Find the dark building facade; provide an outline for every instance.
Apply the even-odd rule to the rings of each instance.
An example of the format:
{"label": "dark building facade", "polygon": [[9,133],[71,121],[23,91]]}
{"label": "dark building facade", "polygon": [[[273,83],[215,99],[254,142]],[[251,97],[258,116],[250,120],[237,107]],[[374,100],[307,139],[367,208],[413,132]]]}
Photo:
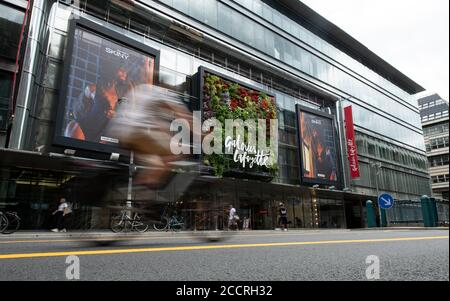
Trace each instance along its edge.
{"label": "dark building facade", "polygon": [[[415,93],[423,91],[422,87],[397,70],[350,36],[299,1],[226,0],[106,1],[87,0],[73,1],[0,1],[0,5],[15,12],[6,14],[2,8],[1,22],[19,33],[13,35],[2,26],[0,35],[2,40],[20,37],[20,27],[24,31],[23,47],[15,49],[0,67],[2,78],[1,112],[0,205],[3,209],[14,208],[23,215],[25,227],[32,229],[49,228],[49,213],[59,195],[65,195],[74,206],[74,213],[85,222],[109,217],[94,201],[100,197],[92,192],[92,179],[81,174],[78,167],[85,162],[108,162],[116,150],[107,146],[115,140],[102,134],[91,133],[81,141],[68,136],[66,129],[76,117],[73,108],[83,94],[87,99],[110,66],[123,66],[133,77],[133,81],[144,81],[154,77],[159,85],[178,94],[182,101],[198,109],[204,88],[198,78],[199,70],[206,70],[231,84],[273,98],[278,122],[278,168],[270,181],[245,174],[239,177],[224,175],[213,181],[197,178],[187,190],[175,186],[162,192],[160,202],[181,202],[186,205],[212,199],[221,208],[233,203],[241,216],[249,218],[251,229],[269,229],[276,226],[278,203],[286,204],[291,227],[306,228],[357,228],[365,226],[365,201],[376,199],[378,193],[388,192],[398,200],[418,200],[422,195],[431,193],[421,121]],[[306,135],[299,126],[308,120],[313,123],[323,122],[328,125],[322,134],[335,159],[332,164],[333,176],[312,175],[315,166],[307,164],[310,157]],[[155,199],[131,187],[127,189],[129,158],[122,154],[118,163],[124,169],[109,181],[94,183],[111,192],[108,196],[109,203]],[[350,121],[343,109],[352,106],[359,177],[355,177],[351,170],[345,124]],[[152,67],[153,75],[142,76],[144,63]],[[194,213],[186,209],[187,218]],[[7,45],[19,45],[19,40]],[[14,69],[16,57],[20,63]]]}

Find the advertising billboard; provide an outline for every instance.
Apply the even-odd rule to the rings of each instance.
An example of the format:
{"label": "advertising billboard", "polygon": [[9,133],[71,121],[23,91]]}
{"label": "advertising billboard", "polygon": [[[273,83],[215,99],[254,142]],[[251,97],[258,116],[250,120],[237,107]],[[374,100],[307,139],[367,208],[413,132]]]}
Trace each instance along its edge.
{"label": "advertising billboard", "polygon": [[[258,88],[202,66],[197,75],[199,83],[199,106],[204,124],[211,120],[217,120],[221,122],[223,127],[223,142],[222,153],[203,154],[202,160],[205,165],[212,167],[214,174],[218,176],[224,176],[271,181],[278,171],[277,161],[278,157],[278,140],[277,107],[275,96]],[[236,132],[227,132],[227,126],[229,122],[236,126]],[[254,126],[248,126],[247,122],[254,122]],[[237,121],[243,121],[242,125]]]}
{"label": "advertising billboard", "polygon": [[122,101],[133,101],[126,99],[133,95],[133,88],[143,84],[155,84],[159,52],[126,38],[86,20],[81,19],[72,22],[66,56],[66,62],[59,108],[55,139],[56,144],[77,148],[108,152],[117,151],[119,140],[112,134],[108,132],[108,125],[112,119],[116,117],[116,113]]}
{"label": "advertising billboard", "polygon": [[339,181],[338,154],[337,143],[335,134],[334,121],[332,115],[302,107],[297,105],[297,114],[299,129],[299,151],[301,166],[301,173],[302,182],[306,183],[315,184],[336,185]]}

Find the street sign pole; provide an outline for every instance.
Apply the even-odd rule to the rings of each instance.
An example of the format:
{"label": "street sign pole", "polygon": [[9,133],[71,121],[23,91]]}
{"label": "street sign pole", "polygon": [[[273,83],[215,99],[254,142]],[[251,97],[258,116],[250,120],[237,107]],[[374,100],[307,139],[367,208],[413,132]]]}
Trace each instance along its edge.
{"label": "street sign pole", "polygon": [[379,224],[381,228],[383,227],[382,218],[381,206],[380,205],[378,200],[379,196],[379,189],[378,182],[378,178],[379,172],[377,167],[376,172],[376,187],[377,203],[378,210],[379,216]]}
{"label": "street sign pole", "polygon": [[377,204],[379,216],[379,224],[381,228],[382,226],[382,216],[381,207],[379,203],[379,188],[378,177],[380,172],[381,164],[382,163],[371,163],[370,165],[371,167],[375,167],[375,182],[376,188]]}
{"label": "street sign pole", "polygon": [[385,226],[384,225],[384,223],[385,221],[387,226],[387,223],[386,210],[392,208],[394,204],[394,199],[390,194],[384,193],[378,197],[378,204],[380,211],[380,219],[381,227]]}

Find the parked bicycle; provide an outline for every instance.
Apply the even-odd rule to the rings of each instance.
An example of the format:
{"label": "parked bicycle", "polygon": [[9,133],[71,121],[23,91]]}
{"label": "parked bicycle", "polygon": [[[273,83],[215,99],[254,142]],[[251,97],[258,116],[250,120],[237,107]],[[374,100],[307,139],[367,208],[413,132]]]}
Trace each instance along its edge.
{"label": "parked bicycle", "polygon": [[117,216],[112,217],[110,226],[111,230],[115,233],[133,231],[142,233],[148,230],[148,225],[142,221],[142,217],[136,212],[132,218],[128,215],[127,210],[122,210],[120,214]]}
{"label": "parked bicycle", "polygon": [[11,234],[17,231],[20,227],[20,218],[16,212],[1,212],[0,210],[0,233],[5,234]]}
{"label": "parked bicycle", "polygon": [[[174,203],[168,203],[164,208],[163,212],[161,213],[160,220],[157,222],[153,224],[153,228],[157,231],[175,231],[183,229],[185,226],[185,222],[183,217],[177,214],[177,210],[178,202]],[[170,211],[174,213],[169,213]]]}
{"label": "parked bicycle", "polygon": [[161,221],[154,224],[153,228],[158,231],[168,231],[170,230],[175,231],[183,229],[185,225],[184,218],[176,215],[173,215],[170,217],[165,216],[161,217]]}

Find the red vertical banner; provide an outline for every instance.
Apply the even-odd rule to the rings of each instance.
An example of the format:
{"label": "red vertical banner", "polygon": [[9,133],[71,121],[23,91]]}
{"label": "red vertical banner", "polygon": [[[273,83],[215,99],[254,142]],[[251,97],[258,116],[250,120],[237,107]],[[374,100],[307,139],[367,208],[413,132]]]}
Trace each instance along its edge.
{"label": "red vertical banner", "polygon": [[346,137],[346,141],[348,157],[350,168],[350,174],[352,179],[361,177],[360,176],[358,157],[355,136],[353,120],[352,108],[353,107],[349,106],[344,108],[345,120]]}

